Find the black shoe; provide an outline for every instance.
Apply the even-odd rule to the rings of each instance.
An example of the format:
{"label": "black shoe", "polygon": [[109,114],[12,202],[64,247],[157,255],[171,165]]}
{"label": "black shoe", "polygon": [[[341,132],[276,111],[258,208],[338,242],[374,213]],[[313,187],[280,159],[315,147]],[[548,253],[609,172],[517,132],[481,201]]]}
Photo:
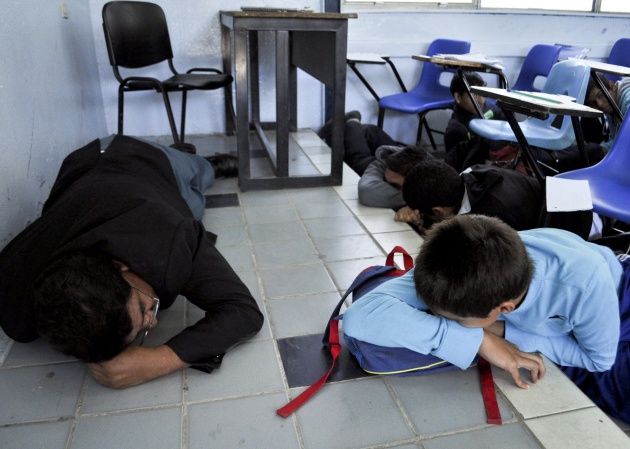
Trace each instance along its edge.
{"label": "black shoe", "polygon": [[[329,142],[331,138],[332,130],[332,119],[330,119],[323,126],[318,133],[319,137],[327,142]],[[360,123],[361,119],[361,115],[359,111],[351,111],[346,113],[344,117],[344,123],[352,119],[357,119]]]}
{"label": "black shoe", "polygon": [[203,157],[211,163],[214,169],[215,174],[215,178],[219,178],[223,177],[225,178],[238,176],[238,158],[234,155],[223,153],[218,153],[214,155]]}

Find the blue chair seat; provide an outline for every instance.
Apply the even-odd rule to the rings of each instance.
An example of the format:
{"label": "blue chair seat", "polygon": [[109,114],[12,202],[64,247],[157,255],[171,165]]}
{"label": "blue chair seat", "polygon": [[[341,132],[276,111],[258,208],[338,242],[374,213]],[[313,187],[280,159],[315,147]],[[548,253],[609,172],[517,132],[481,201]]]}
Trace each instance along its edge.
{"label": "blue chair seat", "polygon": [[560,174],[555,177],[579,180],[588,180],[592,198],[594,212],[626,223],[630,223],[630,174],[630,120],[624,120],[612,147],[601,162],[593,166]]}
{"label": "blue chair seat", "polygon": [[[530,118],[518,123],[529,145],[551,150],[563,150],[570,146],[575,140],[575,136],[570,117],[562,117],[562,125],[558,129],[552,125],[557,116],[551,113],[546,120]],[[550,71],[543,89],[543,93],[566,95],[575,98],[578,103],[583,104],[590,74],[590,68],[578,60],[567,60],[556,63]],[[504,140],[516,142],[517,140],[511,128],[507,122],[495,120],[472,119],[469,125],[471,130],[479,136],[492,140]]]}
{"label": "blue chair seat", "polygon": [[[552,127],[547,125],[546,121],[531,118],[518,123],[528,143],[532,146],[544,148],[550,150],[562,150],[571,145],[574,140],[574,134],[565,132],[564,130]],[[474,119],[470,123],[470,128],[478,135],[496,140],[501,140],[517,142],[515,135],[507,121]]]}
{"label": "blue chair seat", "polygon": [[430,110],[452,108],[454,105],[454,100],[451,98],[445,99],[442,95],[428,96],[424,96],[421,103],[416,98],[406,93],[401,93],[388,96],[381,99],[379,103],[380,107],[393,110],[411,114],[415,114]]}
{"label": "blue chair seat", "polygon": [[[419,122],[415,143],[420,144],[423,128],[427,129],[428,136],[434,149],[438,149],[432,135],[432,131],[440,132],[430,128],[426,119],[426,114],[432,110],[452,108],[454,103],[449,87],[440,83],[440,78],[443,72],[454,72],[439,67],[432,63],[426,62],[423,66],[419,82],[413,89],[407,92],[385,96],[379,100],[378,127],[383,128],[385,113],[387,109],[410,114],[418,114]],[[470,51],[471,42],[445,39],[436,39],[430,44],[426,53],[429,57],[438,54],[464,54]]]}

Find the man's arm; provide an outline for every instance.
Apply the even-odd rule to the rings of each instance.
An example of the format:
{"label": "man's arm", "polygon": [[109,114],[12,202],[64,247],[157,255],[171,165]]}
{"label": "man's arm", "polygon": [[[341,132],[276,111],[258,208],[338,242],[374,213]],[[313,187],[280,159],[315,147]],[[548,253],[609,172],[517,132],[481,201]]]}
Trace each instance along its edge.
{"label": "man's arm", "polygon": [[154,348],[150,348],[135,346],[130,346],[117,356],[110,360],[99,363],[90,363],[88,367],[91,374],[98,383],[110,388],[125,388],[141,384],[166,375],[189,366],[178,357],[169,346],[164,345]]}
{"label": "man's arm", "polygon": [[374,207],[380,207],[393,209],[397,209],[405,205],[405,202],[400,191],[385,181],[384,173],[386,168],[384,162],[380,160],[374,160],[366,169],[359,181],[358,186],[358,192],[359,202],[365,206]]}

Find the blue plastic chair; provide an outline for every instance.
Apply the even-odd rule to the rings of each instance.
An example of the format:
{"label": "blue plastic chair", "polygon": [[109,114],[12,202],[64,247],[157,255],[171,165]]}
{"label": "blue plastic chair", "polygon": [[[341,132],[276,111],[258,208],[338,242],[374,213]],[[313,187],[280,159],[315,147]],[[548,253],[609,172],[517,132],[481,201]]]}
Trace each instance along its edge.
{"label": "blue plastic chair", "polygon": [[593,203],[593,211],[604,216],[630,223],[630,176],[627,175],[630,171],[630,120],[624,120],[617,136],[611,148],[604,158],[598,164],[585,168],[563,173],[555,177],[578,180],[588,180]]}
{"label": "blue plastic chair", "polygon": [[[432,145],[435,150],[436,146],[425,116],[430,110],[449,109],[454,107],[454,101],[449,86],[445,86],[439,83],[441,74],[445,72],[454,72],[439,67],[432,63],[425,62],[422,71],[420,79],[416,87],[412,91],[382,97],[379,101],[378,127],[383,128],[385,110],[388,109],[410,114],[419,114],[419,123],[416,142],[420,143],[423,127],[426,127]],[[428,57],[437,54],[464,54],[470,52],[471,42],[445,39],[436,39],[430,45],[427,52]]]}
{"label": "blue plastic chair", "polygon": [[516,90],[535,92],[541,91],[533,85],[538,76],[547,77],[553,65],[557,62],[563,47],[559,45],[538,44],[532,47],[528,53],[523,63],[517,79],[512,88]]}
{"label": "blue plastic chair", "polygon": [[[518,122],[529,145],[551,150],[563,150],[570,146],[576,140],[570,117],[562,117],[562,123],[559,128],[552,125],[557,117],[553,113],[545,120],[531,118]],[[567,95],[575,98],[578,103],[583,105],[591,69],[578,60],[567,60],[556,63],[550,71],[542,91],[543,93]],[[515,135],[507,121],[477,119],[472,119],[469,125],[471,130],[478,135],[493,140],[501,140],[517,142]]]}
{"label": "blue plastic chair", "polygon": [[[608,59],[608,63],[622,66],[626,67],[630,67],[630,38],[623,38],[616,41],[611,50]],[[618,81],[622,78],[619,76],[611,75],[607,74],[606,77],[614,82]]]}

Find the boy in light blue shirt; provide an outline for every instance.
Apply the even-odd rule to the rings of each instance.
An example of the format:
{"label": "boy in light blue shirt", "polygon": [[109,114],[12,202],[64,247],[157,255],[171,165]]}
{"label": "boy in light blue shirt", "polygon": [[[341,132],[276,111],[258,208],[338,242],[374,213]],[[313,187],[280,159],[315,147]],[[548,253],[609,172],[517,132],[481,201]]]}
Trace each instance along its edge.
{"label": "boy in light blue shirt", "polygon": [[401,277],[381,285],[349,307],[344,316],[344,332],[353,343],[348,347],[356,354],[361,352],[361,342],[390,347],[401,347],[442,358],[463,369],[467,368],[478,354],[493,364],[508,371],[519,387],[528,388],[527,384],[520,376],[518,368],[530,369],[532,381],[536,382],[544,377],[545,369],[540,352],[555,363],[603,410],[624,421],[630,422],[630,383],[620,381],[630,376],[630,286],[630,262],[620,262],[608,248],[586,242],[574,234],[556,229],[538,229],[518,233],[498,219],[475,215],[459,215],[436,225],[428,233],[413,270]]}

